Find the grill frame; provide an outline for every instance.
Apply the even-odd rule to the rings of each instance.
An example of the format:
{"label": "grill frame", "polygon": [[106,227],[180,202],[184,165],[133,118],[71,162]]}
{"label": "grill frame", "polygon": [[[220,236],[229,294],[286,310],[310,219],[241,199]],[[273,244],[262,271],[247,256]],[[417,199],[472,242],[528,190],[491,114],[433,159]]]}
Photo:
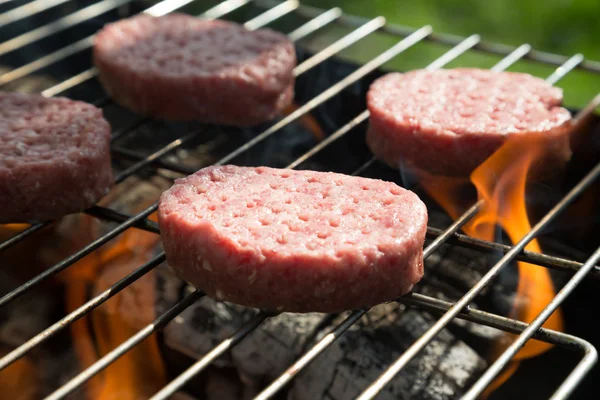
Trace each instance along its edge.
{"label": "grill frame", "polygon": [[[452,35],[433,33],[431,27],[426,26],[417,30],[388,24],[380,17],[371,20],[347,15],[337,8],[326,11],[301,5],[295,0],[280,2],[268,0],[226,0],[204,13],[205,17],[218,18],[250,3],[263,9],[263,13],[244,24],[250,29],[259,28],[289,13],[294,13],[308,20],[306,24],[290,33],[290,37],[297,40],[335,22],[355,30],[318,53],[296,70],[302,73],[375,31],[380,31],[402,38],[398,43],[237,149],[220,160],[215,164],[225,164],[327,100],[405,50],[426,40],[453,47],[427,67],[439,68],[468,51],[474,50],[506,57],[491,69],[502,70],[521,58],[558,67],[546,80],[553,84],[574,69],[600,74],[600,62],[585,60],[579,53],[570,58],[534,50],[527,44],[515,48],[499,44],[482,42],[477,34],[464,38]],[[445,230],[428,229],[428,235],[436,238],[424,251],[426,258],[443,244],[453,242],[488,252],[500,250],[506,254],[479,283],[455,304],[415,293],[399,298],[399,302],[444,315],[434,326],[411,347],[358,398],[372,399],[429,341],[455,318],[461,318],[521,335],[518,340],[523,342],[531,337],[583,353],[583,357],[552,397],[558,399],[568,396],[597,360],[597,352],[589,342],[577,337],[541,328],[542,318],[528,324],[468,307],[469,301],[510,261],[516,260],[576,273],[544,311],[546,318],[586,276],[600,277],[600,269],[596,264],[600,258],[600,249],[584,263],[523,250],[526,243],[564,209],[600,175],[599,164],[551,211],[536,225],[525,239],[512,246],[471,238],[457,231],[476,214],[482,203],[478,202]],[[120,234],[133,227],[159,234],[158,225],[146,218],[158,208],[155,204],[132,217],[97,205],[85,212],[97,218],[120,223],[117,227],[0,299],[1,308],[44,280],[60,272]],[[0,359],[0,371],[55,334],[99,306],[165,260],[164,253],[157,256],[21,346]],[[47,398],[54,399],[63,398],[143,340],[165,325],[205,294],[198,290],[185,297],[149,325],[61,387]],[[227,351],[273,314],[262,311],[155,395],[153,399],[164,399],[171,395],[220,355]],[[281,389],[316,356],[320,354],[368,310],[356,310],[317,343],[256,398],[269,399]],[[33,62],[0,75],[0,87],[92,46],[91,37],[87,37]],[[156,161],[164,168],[186,173],[192,172],[162,162],[161,157],[185,144],[197,135],[198,131],[185,135],[150,155],[142,157],[115,146],[125,156],[137,161],[118,175],[114,181],[118,183]],[[364,111],[288,166],[295,167],[350,131],[369,117]],[[474,400],[510,359],[510,352],[519,349],[514,345],[482,377],[464,397]],[[46,96],[53,96],[95,77],[98,73],[93,67],[41,92]],[[192,0],[164,0],[145,11],[155,15],[162,15],[188,5]],[[0,244],[0,252],[23,240],[47,224],[36,224]],[[124,129],[113,133],[113,143],[149,121],[141,118]],[[594,112],[600,103],[599,94],[575,118],[580,119]],[[360,174],[374,162],[372,158],[353,174]],[[110,104],[110,98],[104,97],[94,103],[99,106]],[[112,5],[115,0],[101,0],[98,4]],[[51,29],[45,37],[59,32]]]}

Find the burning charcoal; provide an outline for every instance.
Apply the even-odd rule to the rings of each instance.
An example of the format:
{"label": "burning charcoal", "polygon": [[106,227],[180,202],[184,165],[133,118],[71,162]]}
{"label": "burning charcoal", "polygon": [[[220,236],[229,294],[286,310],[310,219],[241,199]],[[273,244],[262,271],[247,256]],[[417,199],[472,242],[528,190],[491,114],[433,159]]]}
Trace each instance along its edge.
{"label": "burning charcoal", "polygon": [[[232,335],[239,326],[253,315],[256,311],[234,305],[215,301],[209,298],[204,298],[191,306],[166,327],[164,333],[166,344],[182,353],[195,358],[202,356],[216,346],[222,340]],[[214,365],[222,367],[228,367],[233,365],[230,356],[226,356],[215,361]]]}
{"label": "burning charcoal", "polygon": [[[425,313],[391,303],[376,307],[358,324],[353,327],[321,355],[294,381],[288,394],[289,400],[318,399],[343,399],[355,396],[388,365],[422,334],[433,322],[433,318]],[[244,398],[253,396],[286,369],[336,323],[340,323],[344,316],[333,317],[315,313],[303,314],[285,313],[267,320],[233,349],[230,356],[223,357],[214,364],[222,370],[234,367],[244,387]],[[485,366],[483,359],[473,350],[446,329],[407,368],[386,390],[388,398],[446,399],[458,395]],[[204,298],[189,308],[164,330],[166,346],[197,359],[234,332],[240,325],[254,314],[253,310]],[[220,386],[222,376],[218,375],[214,382],[206,380],[215,388]],[[165,279],[178,279],[164,271],[159,274]],[[206,393],[216,395],[206,384]]]}
{"label": "burning charcoal", "polygon": [[[348,331],[302,372],[294,382],[289,395],[289,400],[320,399],[332,400],[354,398],[375,379],[384,369],[407,349],[410,344],[417,340],[434,321],[430,316],[412,309],[403,311],[403,307],[393,304],[379,306],[367,315],[359,324]],[[379,398],[384,399],[448,399],[458,397],[468,385],[485,367],[485,362],[470,348],[447,331],[442,331],[431,344],[426,347],[383,391]]]}
{"label": "burning charcoal", "polygon": [[241,343],[232,350],[233,361],[245,383],[258,390],[260,386],[275,379],[289,367],[305,350],[310,341],[319,331],[326,315],[317,313],[299,314],[285,313],[267,320]]}
{"label": "burning charcoal", "polygon": [[481,279],[485,270],[489,268],[489,256],[476,251],[448,245],[445,245],[441,247],[425,261],[427,276],[431,278],[437,278],[441,281],[446,283],[449,287],[450,294],[456,294],[460,298],[460,294],[469,289]]}

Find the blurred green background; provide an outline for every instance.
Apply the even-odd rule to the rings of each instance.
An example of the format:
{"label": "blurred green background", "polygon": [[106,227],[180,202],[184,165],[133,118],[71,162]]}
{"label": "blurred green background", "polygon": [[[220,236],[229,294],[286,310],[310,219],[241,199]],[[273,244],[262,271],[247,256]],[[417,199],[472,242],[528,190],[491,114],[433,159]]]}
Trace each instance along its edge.
{"label": "blurred green background", "polygon": [[[527,42],[536,49],[569,56],[579,53],[592,60],[600,60],[600,0],[421,0],[301,0],[302,4],[323,8],[341,7],[346,13],[366,17],[385,16],[388,22],[416,28],[428,24],[433,25],[434,31],[466,36],[478,32],[485,41],[494,41],[516,46]],[[575,71],[557,84],[565,89],[565,104],[572,106],[582,106],[600,91],[600,75]],[[443,53],[446,48],[439,46],[421,46],[417,50],[397,57],[388,67],[400,69],[419,68]],[[489,67],[499,60],[495,57],[483,57],[479,54],[472,53],[458,59],[449,66],[472,66]],[[515,64],[512,70],[525,71],[544,77],[551,73],[552,69],[528,62]],[[366,51],[364,46],[356,45],[352,57],[362,58],[361,53],[375,54],[370,50]],[[382,50],[394,41],[380,39],[378,43],[373,43],[374,50]]]}
{"label": "blurred green background", "polygon": [[416,27],[431,23],[436,31],[466,36],[478,32],[487,39],[514,45],[519,45],[526,42],[541,50],[564,54],[582,53],[590,59],[600,60],[600,1],[596,0],[426,0],[419,1],[391,0],[301,0],[302,4],[325,8],[341,6],[347,13],[369,17],[384,15],[389,22]]}

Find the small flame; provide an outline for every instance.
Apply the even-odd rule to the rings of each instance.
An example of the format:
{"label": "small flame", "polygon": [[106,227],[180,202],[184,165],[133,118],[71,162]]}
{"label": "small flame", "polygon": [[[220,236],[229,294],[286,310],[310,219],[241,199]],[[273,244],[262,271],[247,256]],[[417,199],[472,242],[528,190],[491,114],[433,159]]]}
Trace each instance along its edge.
{"label": "small flame", "polygon": [[[505,230],[512,243],[516,243],[532,229],[527,214],[525,192],[528,176],[542,158],[545,146],[542,137],[515,137],[506,141],[504,145],[483,163],[471,174],[470,181],[477,189],[478,198],[485,200],[479,213],[462,228],[468,235],[490,241],[494,240],[498,226]],[[553,298],[556,292],[547,269],[523,262],[518,263],[519,279],[515,299],[509,317],[530,323]],[[464,190],[468,189],[469,183],[466,179],[431,176],[420,174],[420,180],[428,194],[444,208],[453,219],[459,218],[462,210],[460,199]],[[507,380],[516,370],[521,360],[539,355],[549,350],[553,345],[535,340],[530,340],[519,352],[505,371],[487,390],[485,397]],[[490,356],[495,359],[508,347],[515,335],[506,333],[502,339],[497,342]],[[558,308],[543,326],[549,329],[561,331],[563,327],[561,312]],[[538,240],[533,240],[524,248],[533,252],[541,252]]]}
{"label": "small flame", "polygon": [[[309,114],[305,114],[299,118],[299,123],[306,129],[313,134],[316,140],[321,141],[325,138],[325,134],[317,121],[313,116]],[[283,112],[284,115],[289,115],[295,112],[299,109],[298,105],[295,103],[291,103]]]}
{"label": "small flame", "polygon": [[[75,350],[82,368],[86,368],[136,333],[155,318],[154,275],[150,272],[96,310],[73,324],[71,328]],[[90,293],[96,294],[107,289],[119,279],[131,272],[147,261],[158,240],[155,234],[131,229],[121,235],[116,242],[107,245],[89,255],[67,270],[64,276],[66,291],[67,312],[71,312],[87,300]],[[105,370],[89,381],[85,388],[88,399],[101,400],[135,400],[148,398],[166,384],[166,375],[155,336],[150,337],[113,363]],[[96,225],[93,219],[83,215],[78,222],[80,236],[93,237]]]}

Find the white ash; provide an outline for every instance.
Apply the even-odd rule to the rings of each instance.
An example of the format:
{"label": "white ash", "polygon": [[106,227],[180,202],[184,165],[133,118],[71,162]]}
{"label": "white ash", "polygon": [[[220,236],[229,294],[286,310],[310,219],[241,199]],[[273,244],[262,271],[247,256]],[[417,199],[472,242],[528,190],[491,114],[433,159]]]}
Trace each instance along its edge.
{"label": "white ash", "polygon": [[[358,394],[433,323],[433,318],[426,313],[394,303],[377,306],[320,355],[281,393],[290,400],[317,399],[332,400],[350,398]],[[234,368],[243,386],[244,398],[250,398],[275,379],[318,340],[345,317],[345,313],[334,318],[319,313],[297,314],[284,313],[267,320],[228,353],[212,364],[220,368]],[[449,331],[445,329],[383,392],[382,399],[449,399],[461,394],[466,386],[483,370],[485,363],[479,355]],[[233,334],[241,325],[255,314],[255,310],[204,298],[189,308],[175,321],[165,328],[164,335],[167,348],[174,349],[196,359],[207,353],[222,340]]]}

